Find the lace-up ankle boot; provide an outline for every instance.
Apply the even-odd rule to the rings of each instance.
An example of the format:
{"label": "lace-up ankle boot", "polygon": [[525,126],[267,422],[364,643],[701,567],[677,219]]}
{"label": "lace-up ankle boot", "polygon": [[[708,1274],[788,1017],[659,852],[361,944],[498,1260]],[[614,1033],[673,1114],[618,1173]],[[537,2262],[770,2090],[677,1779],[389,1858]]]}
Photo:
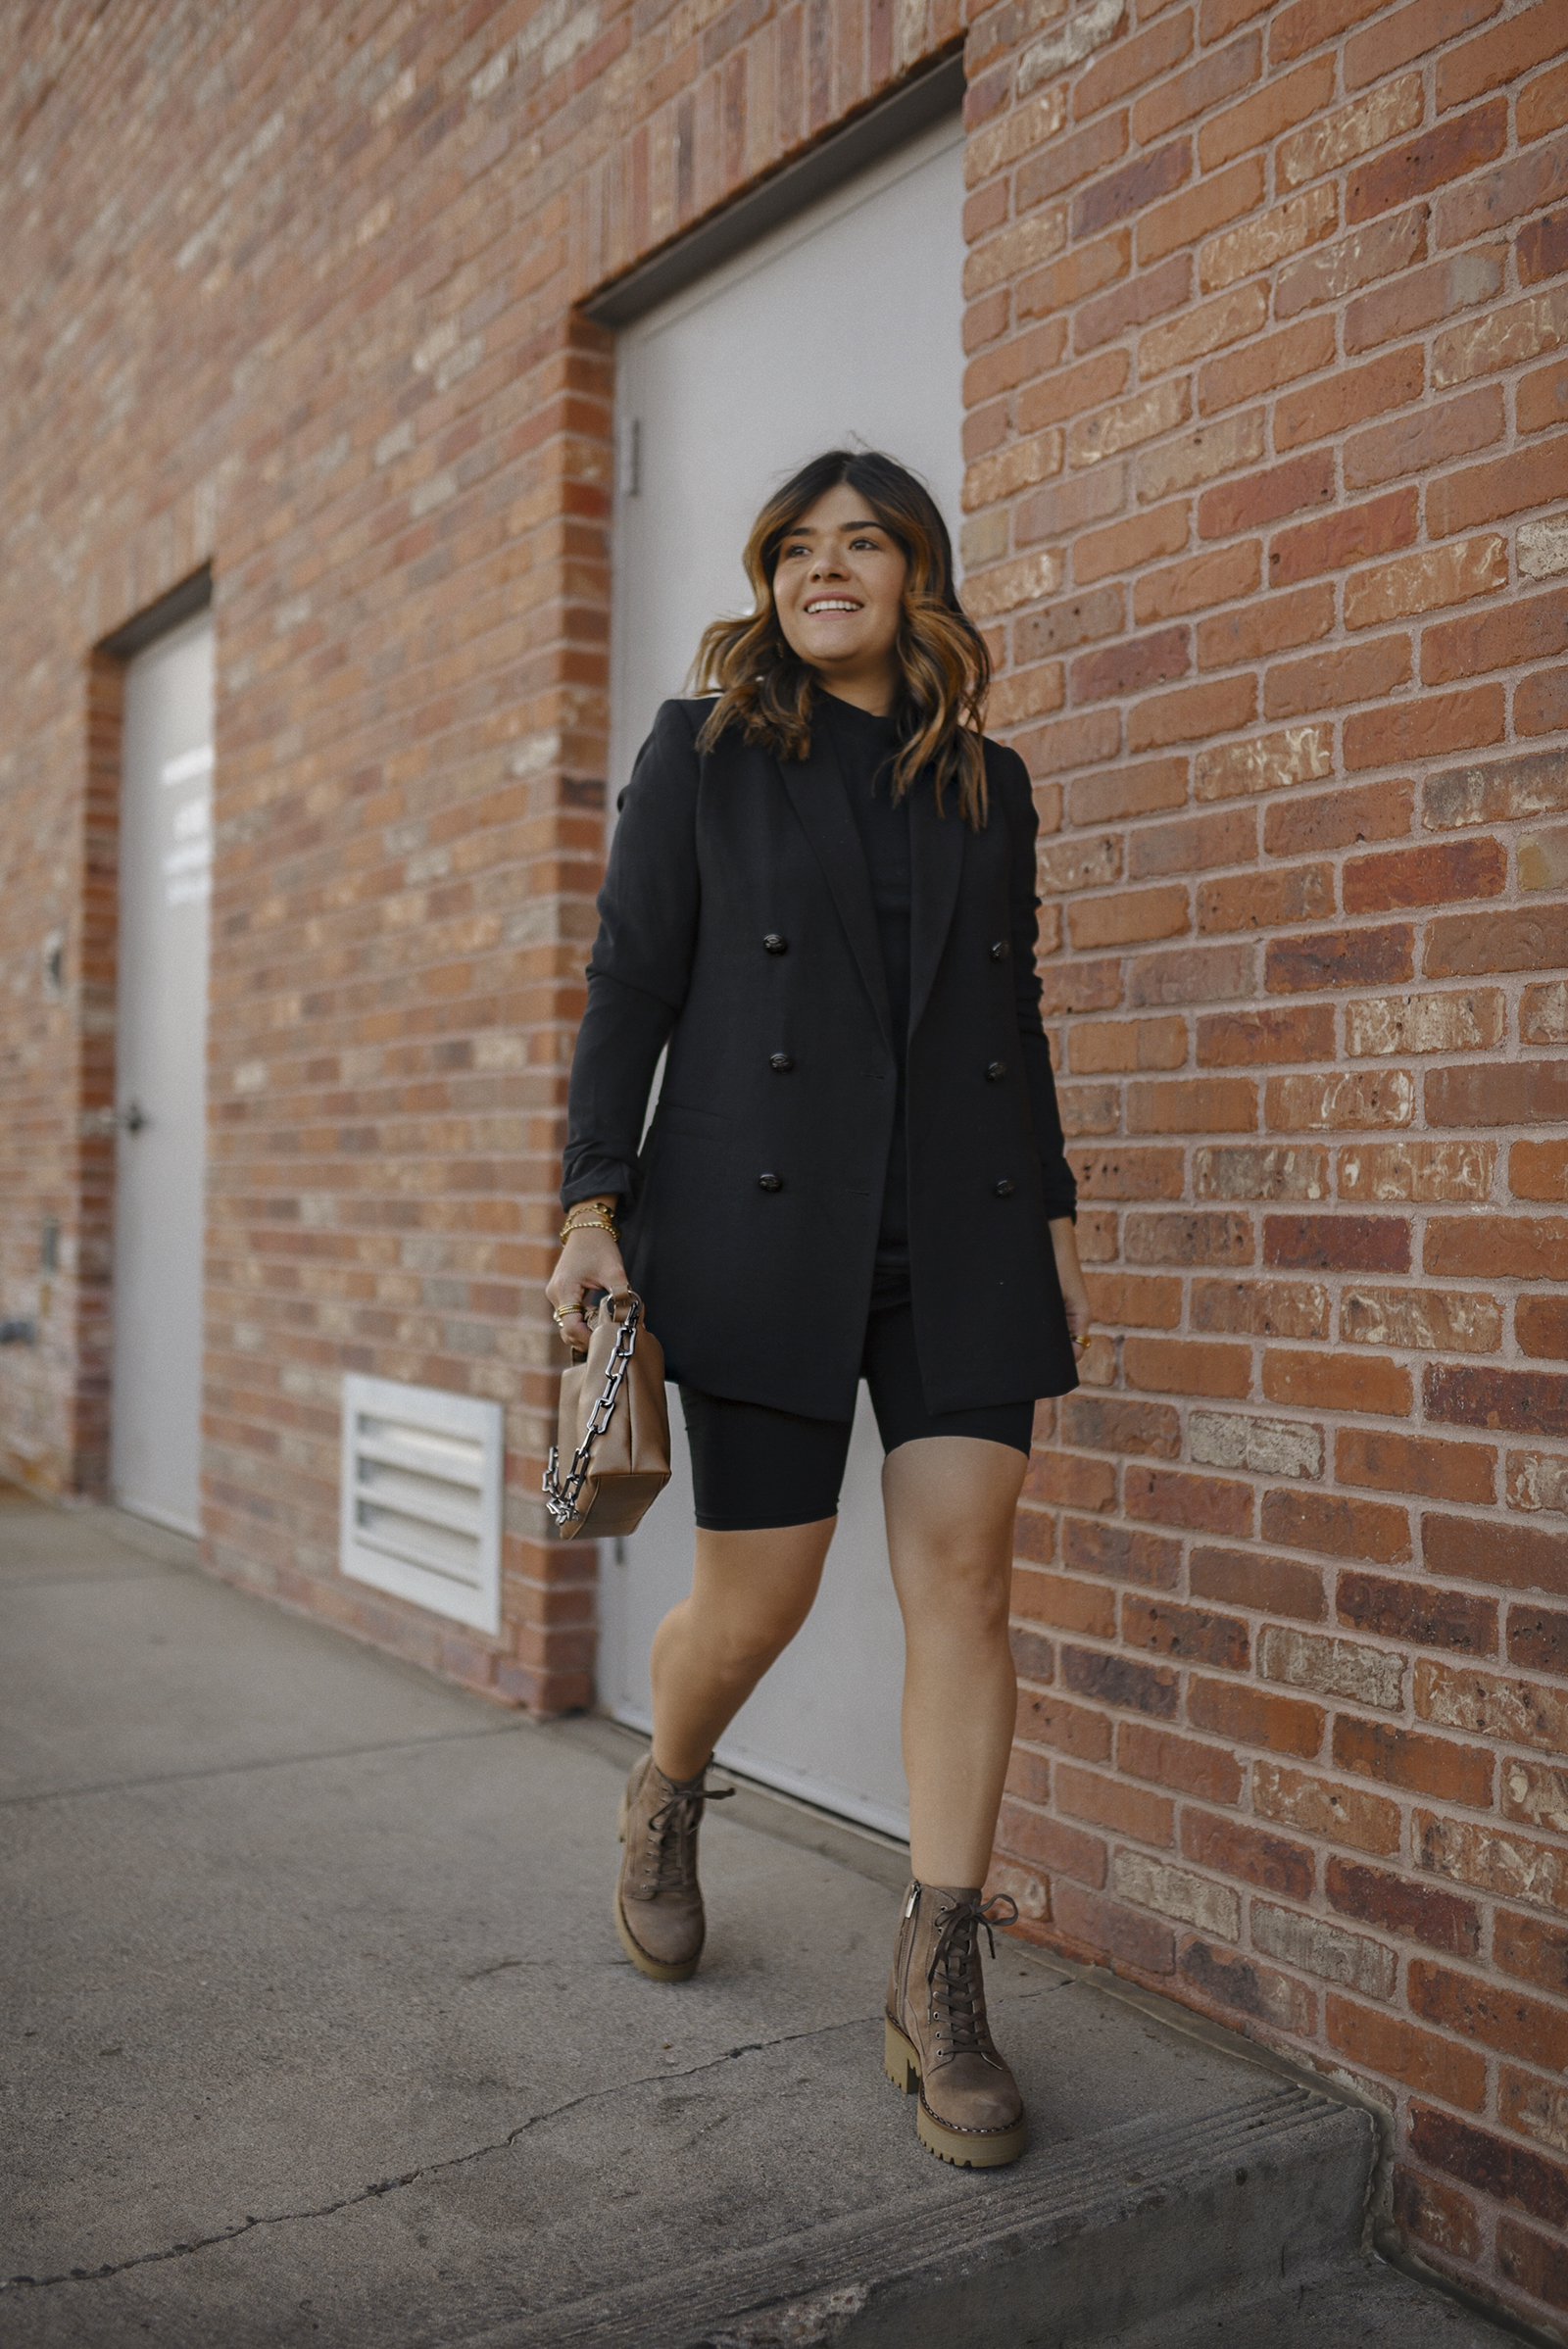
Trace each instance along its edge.
{"label": "lace-up ankle boot", "polygon": [[1022,2101],[1012,2075],[995,2048],[987,2020],[979,1945],[982,1928],[995,1956],[991,1927],[1014,1921],[1018,1909],[1004,1894],[983,1904],[981,1890],[914,1884],[906,1892],[887,1997],[884,2069],[901,2091],[917,2094],[917,2133],[929,2151],[957,2167],[987,2167],[1010,2164],[1025,2150],[1026,2130]]}
{"label": "lace-up ankle boot", "polygon": [[706,1767],[688,1782],[674,1782],[659,1770],[648,1753],[633,1766],[620,1801],[619,1834],[625,1848],[614,1902],[615,1925],[621,1944],[637,1969],[655,1981],[673,1982],[688,1979],[697,1969],[705,1937],[705,1913],[697,1873],[698,1831],[707,1799],[723,1799],[733,1788],[706,1790]]}

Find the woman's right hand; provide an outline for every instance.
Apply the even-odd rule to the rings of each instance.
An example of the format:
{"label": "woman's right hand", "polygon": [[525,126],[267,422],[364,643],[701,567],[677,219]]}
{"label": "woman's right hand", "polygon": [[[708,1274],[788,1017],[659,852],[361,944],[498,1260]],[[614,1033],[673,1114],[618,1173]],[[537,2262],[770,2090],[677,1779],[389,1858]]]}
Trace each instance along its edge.
{"label": "woman's right hand", "polygon": [[[589,1342],[589,1328],[579,1306],[586,1291],[601,1290],[617,1295],[624,1293],[628,1285],[618,1246],[607,1230],[587,1225],[568,1234],[545,1293],[558,1317],[557,1325],[564,1342],[576,1351],[586,1351]],[[605,1201],[612,1209],[615,1202]]]}

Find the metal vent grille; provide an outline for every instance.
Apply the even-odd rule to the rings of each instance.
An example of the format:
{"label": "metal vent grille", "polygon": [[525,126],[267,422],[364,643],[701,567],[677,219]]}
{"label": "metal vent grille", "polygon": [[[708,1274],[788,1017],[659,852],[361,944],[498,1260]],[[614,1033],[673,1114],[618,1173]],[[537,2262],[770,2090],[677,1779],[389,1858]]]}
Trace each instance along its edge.
{"label": "metal vent grille", "polygon": [[500,1559],[502,1509],[503,1419],[501,1404],[400,1383],[348,1374],[344,1382],[340,1565],[345,1575],[493,1636],[500,1630]]}

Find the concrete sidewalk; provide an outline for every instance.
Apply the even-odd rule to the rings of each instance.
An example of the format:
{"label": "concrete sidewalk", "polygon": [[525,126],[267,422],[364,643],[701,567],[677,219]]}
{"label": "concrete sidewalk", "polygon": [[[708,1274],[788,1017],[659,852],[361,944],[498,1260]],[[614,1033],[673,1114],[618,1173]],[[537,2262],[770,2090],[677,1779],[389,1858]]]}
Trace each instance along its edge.
{"label": "concrete sidewalk", "polygon": [[904,1862],[898,1850],[758,1792],[722,1806],[704,1829],[710,1950],[693,1983],[653,1985],[623,1960],[610,1919],[616,1790],[630,1743],[605,1723],[537,1727],[203,1577],[180,1542],[99,1512],[65,1516],[10,1494],[0,1500],[0,1806],[4,1812],[6,2112],[0,2141],[0,2343],[76,2349],[262,2349],[285,2343],[754,2349],[766,2342],[1132,2343],[1479,2349],[1505,2336],[1353,2252],[1372,2141],[1366,2117],[1006,1942],[991,1975],[995,2023],[1031,2105],[1031,2152],[1009,2173],[955,2174],[918,2147],[911,2108],[882,2080],[880,2003]]}

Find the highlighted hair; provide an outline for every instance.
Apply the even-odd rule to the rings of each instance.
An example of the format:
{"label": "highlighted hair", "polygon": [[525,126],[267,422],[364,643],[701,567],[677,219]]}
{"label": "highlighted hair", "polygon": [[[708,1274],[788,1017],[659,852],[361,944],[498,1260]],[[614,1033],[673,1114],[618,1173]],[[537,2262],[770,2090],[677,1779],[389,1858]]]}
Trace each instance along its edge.
{"label": "highlighted hair", "polygon": [[780,758],[804,759],[810,750],[812,707],[819,681],[783,636],[771,586],[782,544],[820,497],[839,485],[850,485],[906,558],[903,614],[894,654],[902,681],[894,715],[900,743],[890,781],[896,802],[928,767],[933,775],[940,808],[948,783],[956,783],[960,813],[976,829],[987,820],[987,791],[981,737],[992,663],[983,637],[958,603],[949,534],[932,495],[909,470],[881,453],[830,451],[806,465],[762,507],[743,557],[756,603],[750,616],[712,622],[703,634],[694,669],[695,689],[719,697],[698,735],[698,748],[709,751],[731,725]]}

